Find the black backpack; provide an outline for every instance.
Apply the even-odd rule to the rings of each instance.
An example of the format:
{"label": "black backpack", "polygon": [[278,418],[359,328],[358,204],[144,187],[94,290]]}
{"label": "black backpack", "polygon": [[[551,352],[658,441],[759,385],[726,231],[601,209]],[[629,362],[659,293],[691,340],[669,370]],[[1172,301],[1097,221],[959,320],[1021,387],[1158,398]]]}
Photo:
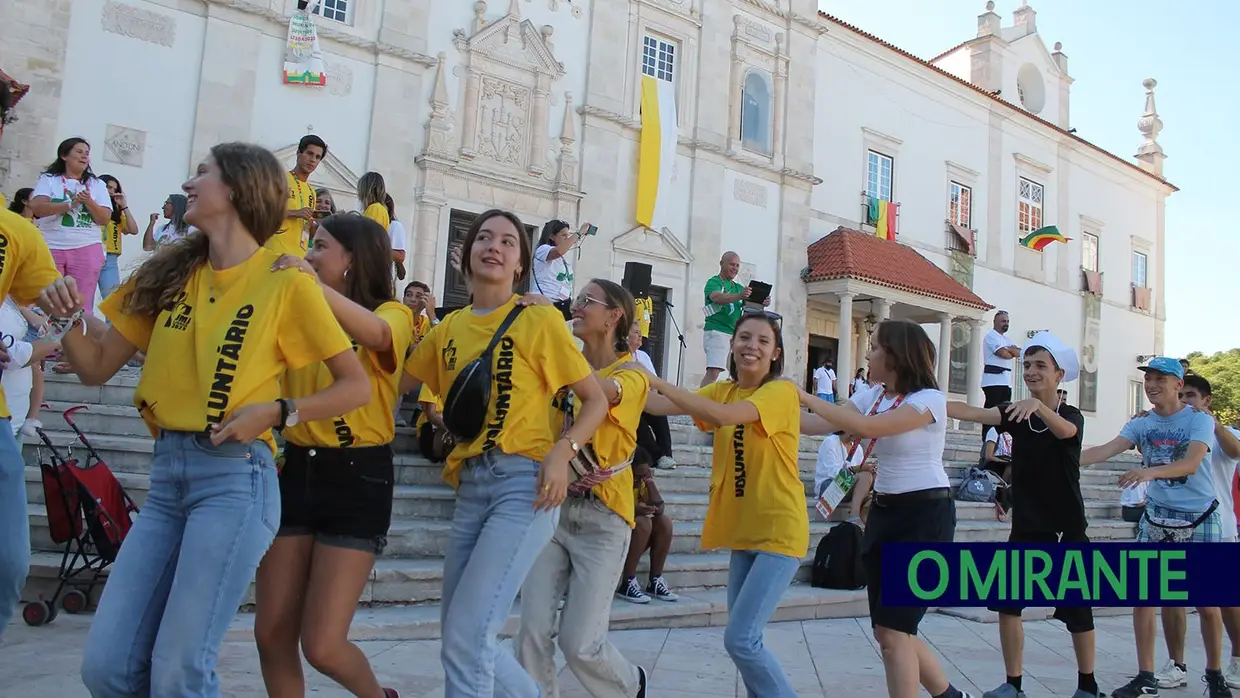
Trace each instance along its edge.
{"label": "black backpack", "polygon": [[492,354],[498,343],[525,307],[516,305],[501,323],[490,342],[481,355],[470,362],[457,374],[444,401],[442,416],[446,427],[457,443],[470,443],[482,432],[491,400],[492,372]]}
{"label": "black backpack", "polygon": [[817,588],[855,590],[867,587],[867,575],[862,561],[863,535],[861,527],[849,522],[842,522],[835,525],[819,542],[812,567],[811,585]]}

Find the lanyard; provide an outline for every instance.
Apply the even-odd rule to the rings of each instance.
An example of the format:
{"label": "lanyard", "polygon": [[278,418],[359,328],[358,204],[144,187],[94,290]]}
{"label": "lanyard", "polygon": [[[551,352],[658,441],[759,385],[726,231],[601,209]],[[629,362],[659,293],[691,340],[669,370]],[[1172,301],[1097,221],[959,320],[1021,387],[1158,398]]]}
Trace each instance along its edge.
{"label": "lanyard", "polygon": [[[869,411],[866,416],[873,416],[877,414],[885,392],[881,390],[872,407]],[[864,449],[864,455],[862,462],[869,458],[877,442],[877,437],[869,440]],[[856,451],[861,445],[861,441],[856,441],[850,449],[845,460],[845,465],[851,463]],[[904,395],[899,395],[889,408],[883,411],[884,413],[892,411],[898,408],[903,403]]]}

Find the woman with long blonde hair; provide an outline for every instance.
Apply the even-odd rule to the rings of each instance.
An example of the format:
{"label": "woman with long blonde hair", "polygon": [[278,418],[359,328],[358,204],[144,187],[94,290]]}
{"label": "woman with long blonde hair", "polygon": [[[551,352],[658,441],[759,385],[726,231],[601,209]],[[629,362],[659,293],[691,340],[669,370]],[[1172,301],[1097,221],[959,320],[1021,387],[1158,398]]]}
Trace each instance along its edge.
{"label": "woman with long blonde hair", "polygon": [[[200,230],[161,248],[104,302],[102,309],[112,326],[84,329],[83,295],[71,279],[58,280],[43,291],[39,303],[53,315],[69,365],[86,385],[102,385],[141,349],[147,360],[133,397],[155,440],[148,497],[113,566],[85,646],[81,678],[94,698],[146,695],[214,698],[220,694],[215,667],[221,642],[279,525],[280,505],[272,430],[337,416],[368,402],[371,391],[367,376],[313,278],[296,271],[269,272],[279,256],[261,246],[281,225],[288,195],[283,169],[272,153],[251,144],[217,144],[183,188],[190,203],[185,217]],[[286,371],[324,361],[334,380],[330,386],[297,400],[281,400],[280,378]]]}

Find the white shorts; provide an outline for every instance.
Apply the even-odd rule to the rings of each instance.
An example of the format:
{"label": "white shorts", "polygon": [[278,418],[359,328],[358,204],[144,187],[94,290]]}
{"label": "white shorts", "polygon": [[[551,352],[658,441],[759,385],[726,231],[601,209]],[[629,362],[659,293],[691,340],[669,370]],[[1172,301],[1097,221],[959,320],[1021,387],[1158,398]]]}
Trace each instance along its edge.
{"label": "white shorts", "polygon": [[732,336],[723,332],[712,330],[704,330],[703,344],[707,368],[726,370],[731,347]]}

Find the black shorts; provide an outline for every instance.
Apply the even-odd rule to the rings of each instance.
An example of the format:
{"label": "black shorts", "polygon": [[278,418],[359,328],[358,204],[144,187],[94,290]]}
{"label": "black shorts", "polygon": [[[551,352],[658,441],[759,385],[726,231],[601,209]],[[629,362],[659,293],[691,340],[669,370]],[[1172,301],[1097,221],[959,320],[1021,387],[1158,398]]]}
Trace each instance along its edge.
{"label": "black shorts", "polygon": [[[1013,528],[1009,536],[1009,543],[1088,543],[1089,539],[1084,531],[1068,532],[1061,533],[1024,530]],[[1061,607],[1055,609],[1053,617],[1064,623],[1070,633],[1088,632],[1094,630],[1094,624],[1091,607],[1087,606]],[[1002,615],[1015,616],[1019,617],[1024,607],[992,607],[988,610],[995,611]]]}
{"label": "black shorts", "polygon": [[313,535],[317,543],[379,554],[383,551],[391,521],[394,481],[393,451],[389,445],[357,448],[302,447],[289,443],[284,447],[284,464],[279,477],[282,506],[281,524],[277,536]]}
{"label": "black shorts", "polygon": [[867,593],[872,627],[882,627],[915,635],[921,620],[927,611],[927,607],[902,606],[887,606],[881,603],[882,581],[882,548],[885,543],[918,542],[949,542],[953,540],[956,521],[954,503],[947,488],[942,488],[891,495],[875,495],[864,533],[863,561],[867,576]]}

